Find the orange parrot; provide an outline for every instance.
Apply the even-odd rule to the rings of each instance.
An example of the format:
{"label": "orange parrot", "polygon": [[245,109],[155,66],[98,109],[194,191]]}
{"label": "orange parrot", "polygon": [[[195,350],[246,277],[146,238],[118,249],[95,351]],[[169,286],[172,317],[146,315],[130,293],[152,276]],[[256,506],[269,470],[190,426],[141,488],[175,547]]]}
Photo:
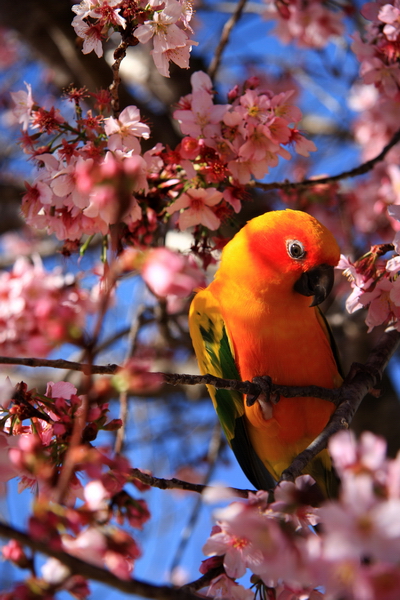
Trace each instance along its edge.
{"label": "orange parrot", "polygon": [[[248,222],[224,248],[219,269],[210,285],[196,294],[191,305],[189,319],[190,333],[201,373],[226,378],[251,381],[255,377],[269,375],[275,384],[303,386],[317,385],[332,389],[341,385],[342,379],[338,365],[336,348],[329,328],[318,306],[329,294],[333,285],[334,267],[338,262],[340,254],[336,240],[326,227],[303,211],[287,210],[269,212]],[[241,393],[207,386],[228,441],[240,465],[250,482],[258,489],[270,489],[297,454],[306,448],[325,427],[334,409],[333,403],[316,398],[282,398],[276,403],[262,395],[249,407]],[[337,493],[337,483],[328,452],[324,450],[303,470],[314,478],[327,497]]]}

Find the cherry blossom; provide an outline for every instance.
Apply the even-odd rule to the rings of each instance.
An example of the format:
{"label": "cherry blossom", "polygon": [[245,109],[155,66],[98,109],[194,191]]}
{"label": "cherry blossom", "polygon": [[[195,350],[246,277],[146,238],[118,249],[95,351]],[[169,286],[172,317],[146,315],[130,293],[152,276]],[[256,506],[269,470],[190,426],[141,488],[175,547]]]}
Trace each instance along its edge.
{"label": "cherry blossom", "polygon": [[207,596],[209,597],[221,599],[244,600],[254,600],[254,594],[251,590],[247,589],[233,581],[230,578],[223,574],[213,580],[207,591]]}
{"label": "cherry blossom", "polygon": [[384,23],[386,23],[385,27],[383,28],[383,32],[389,40],[396,41],[400,34],[400,12],[399,3],[395,0],[394,5],[390,4],[386,4],[381,7],[378,14],[378,19]]}
{"label": "cherry blossom", "polygon": [[143,279],[154,293],[161,297],[165,297],[169,295],[174,295],[180,297],[186,297],[190,295],[195,288],[201,285],[205,286],[204,275],[193,261],[166,248],[158,248],[149,252],[145,259],[141,272]]}
{"label": "cherry blossom", "polygon": [[13,101],[15,105],[13,112],[18,121],[21,125],[23,130],[26,131],[32,114],[32,108],[34,105],[31,86],[30,84],[25,83],[27,90],[26,92],[22,90],[15,92],[11,92],[11,96]]}
{"label": "cherry blossom", "polygon": [[140,153],[140,145],[137,139],[141,137],[148,139],[150,135],[150,130],[148,126],[140,121],[140,112],[138,108],[134,106],[128,106],[122,111],[117,119],[110,117],[105,119],[104,126],[105,133],[109,136],[108,146],[110,150],[132,150],[136,153]]}
{"label": "cherry blossom", "polygon": [[[151,52],[157,68],[162,75],[169,77],[168,61],[171,60],[180,66],[188,67],[188,55],[191,47],[195,42],[189,40],[186,32],[176,24],[183,17],[184,11],[184,5],[176,0],[167,0],[164,8],[160,11],[155,11],[152,18],[146,21],[135,30],[135,37],[142,43],[146,43],[153,37],[154,48]],[[186,23],[191,14],[186,11],[184,18]]]}
{"label": "cherry blossom", "polygon": [[220,226],[221,222],[211,208],[218,204],[222,198],[222,193],[213,188],[193,188],[184,193],[174,202],[168,208],[168,213],[172,214],[178,211],[182,211],[179,216],[178,223],[181,230],[186,229],[195,225],[201,224],[212,230],[216,229]]}

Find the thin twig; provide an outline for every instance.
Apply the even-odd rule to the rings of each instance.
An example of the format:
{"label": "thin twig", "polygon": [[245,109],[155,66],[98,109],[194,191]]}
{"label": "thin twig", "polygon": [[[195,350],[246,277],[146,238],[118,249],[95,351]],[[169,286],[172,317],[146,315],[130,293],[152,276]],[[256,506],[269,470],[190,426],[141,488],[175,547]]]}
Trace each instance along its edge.
{"label": "thin twig", "polygon": [[[180,540],[171,564],[170,572],[172,575],[174,571],[180,564],[188,543],[193,533],[194,528],[199,517],[200,512],[203,505],[203,497],[199,495],[192,509],[190,516],[186,525],[182,531],[180,536]],[[214,472],[221,447],[221,427],[219,421],[215,427],[210,440],[207,456],[208,468],[205,480],[206,487]]]}
{"label": "thin twig", "polygon": [[214,79],[220,64],[223,52],[229,40],[231,32],[241,16],[247,2],[247,0],[239,0],[235,11],[225,24],[222,31],[219,43],[212,60],[210,66],[208,70],[208,74],[212,80]]}
{"label": "thin twig", "polygon": [[331,183],[352,177],[358,176],[366,173],[373,169],[375,165],[383,160],[390,149],[396,145],[400,140],[400,130],[395,133],[390,141],[376,157],[352,169],[333,176],[329,176],[306,180],[298,182],[292,182],[288,181],[282,182],[263,183],[258,181],[252,182],[248,185],[267,191],[277,189],[293,189],[316,185]]}
{"label": "thin twig", "polygon": [[[159,478],[143,472],[135,467],[130,470],[131,480],[138,479],[143,483],[152,487],[164,490],[178,489],[178,490],[194,492],[201,494],[207,489],[212,489],[212,487],[204,484],[198,484],[192,483],[175,478],[167,479]],[[232,496],[243,498],[248,498],[249,492],[254,492],[254,490],[250,490],[227,487],[227,492],[232,494]]]}
{"label": "thin twig", "polygon": [[68,567],[72,574],[80,575],[87,579],[95,580],[127,594],[135,595],[156,600],[198,600],[199,596],[193,594],[188,591],[166,586],[157,586],[141,580],[135,579],[124,580],[120,579],[110,572],[95,565],[84,561],[60,550],[52,548],[50,544],[33,538],[29,535],[8,525],[0,522],[0,537],[8,539],[13,539],[35,551],[51,557],[55,558]]}
{"label": "thin twig", "polygon": [[[129,409],[128,398],[129,400],[129,394],[128,389],[124,391],[120,392],[119,398],[120,412],[119,417],[121,421],[122,425],[117,431],[114,449],[116,454],[121,454],[123,450],[125,439],[126,427],[128,419]],[[146,305],[142,305],[138,308],[138,312],[136,316],[132,321],[129,333],[127,350],[124,362],[128,361],[134,354],[137,343],[137,339],[144,321],[144,314],[146,310]]]}

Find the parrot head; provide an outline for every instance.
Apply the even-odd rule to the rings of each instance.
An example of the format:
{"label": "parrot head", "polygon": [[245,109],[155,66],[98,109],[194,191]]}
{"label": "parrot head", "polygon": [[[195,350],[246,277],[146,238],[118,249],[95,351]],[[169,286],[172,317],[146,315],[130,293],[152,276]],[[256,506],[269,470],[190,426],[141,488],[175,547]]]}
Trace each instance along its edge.
{"label": "parrot head", "polygon": [[304,297],[313,297],[310,306],[315,306],[324,301],[332,289],[334,280],[334,268],[340,259],[340,251],[337,243],[330,231],[315,218],[301,211],[287,209],[280,211],[272,211],[250,220],[224,249],[222,262],[231,262],[246,264],[250,272],[246,280],[253,279],[253,285],[260,285],[260,294],[266,284],[270,295],[274,288],[281,293],[299,294]]}

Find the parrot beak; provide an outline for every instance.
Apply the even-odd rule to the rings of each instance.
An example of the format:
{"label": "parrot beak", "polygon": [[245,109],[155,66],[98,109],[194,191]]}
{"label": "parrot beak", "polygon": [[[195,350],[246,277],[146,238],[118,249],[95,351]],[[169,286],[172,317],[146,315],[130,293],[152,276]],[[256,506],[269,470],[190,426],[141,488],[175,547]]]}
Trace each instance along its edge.
{"label": "parrot beak", "polygon": [[316,306],[322,303],[328,296],[332,289],[334,281],[334,267],[326,264],[322,264],[308,271],[304,272],[294,285],[294,290],[299,293],[305,296],[314,296],[310,307]]}

